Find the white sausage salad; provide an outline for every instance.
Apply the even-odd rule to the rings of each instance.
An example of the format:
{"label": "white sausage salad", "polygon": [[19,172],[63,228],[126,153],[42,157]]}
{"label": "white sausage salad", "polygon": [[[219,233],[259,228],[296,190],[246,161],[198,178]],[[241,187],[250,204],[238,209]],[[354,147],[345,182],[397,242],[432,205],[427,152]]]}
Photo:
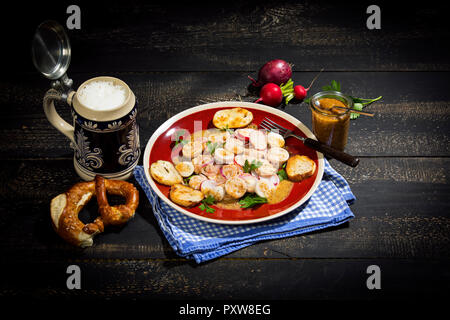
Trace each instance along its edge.
{"label": "white sausage salad", "polygon": [[172,158],[172,162],[159,160],[151,164],[151,176],[158,182],[168,186],[181,185],[171,189],[169,196],[171,200],[180,205],[187,207],[200,205],[200,209],[209,212],[214,212],[212,205],[224,208],[248,208],[263,203],[267,203],[273,193],[282,184],[284,188],[289,183],[300,181],[313,175],[315,170],[315,162],[305,156],[291,155],[285,148],[285,139],[280,134],[258,129],[256,125],[247,123],[243,126],[227,119],[226,127],[209,129],[194,133],[187,138],[184,130],[178,130],[177,137]]}

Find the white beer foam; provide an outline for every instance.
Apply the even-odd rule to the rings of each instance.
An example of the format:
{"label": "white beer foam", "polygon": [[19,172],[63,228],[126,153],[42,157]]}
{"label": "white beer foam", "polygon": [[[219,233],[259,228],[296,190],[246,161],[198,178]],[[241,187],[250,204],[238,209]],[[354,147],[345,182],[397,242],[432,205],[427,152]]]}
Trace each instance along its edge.
{"label": "white beer foam", "polygon": [[126,91],[124,87],[120,85],[116,85],[110,81],[92,81],[79,90],[78,95],[79,101],[87,107],[91,109],[101,111],[105,111],[113,109],[121,105],[125,102],[126,95]]}

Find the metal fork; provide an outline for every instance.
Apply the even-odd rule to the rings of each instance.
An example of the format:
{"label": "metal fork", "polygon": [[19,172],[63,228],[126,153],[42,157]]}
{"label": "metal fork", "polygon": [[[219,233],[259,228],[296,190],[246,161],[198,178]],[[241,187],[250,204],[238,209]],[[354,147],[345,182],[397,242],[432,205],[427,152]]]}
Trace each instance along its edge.
{"label": "metal fork", "polygon": [[260,125],[260,127],[268,131],[272,131],[277,132],[285,139],[289,137],[294,137],[300,140],[307,146],[341,162],[352,167],[356,167],[359,163],[359,159],[351,155],[325,144],[313,139],[300,136],[294,134],[292,130],[289,130],[278,124],[272,120],[266,117],[263,120]]}

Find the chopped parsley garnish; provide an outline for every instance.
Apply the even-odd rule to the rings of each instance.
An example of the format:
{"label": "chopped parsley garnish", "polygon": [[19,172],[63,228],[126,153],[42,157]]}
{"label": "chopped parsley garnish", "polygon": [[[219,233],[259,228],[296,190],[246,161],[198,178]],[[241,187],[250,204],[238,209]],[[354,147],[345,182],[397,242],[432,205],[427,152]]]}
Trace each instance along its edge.
{"label": "chopped parsley garnish", "polygon": [[267,199],[263,197],[260,197],[254,194],[248,193],[244,198],[239,201],[239,203],[241,206],[241,208],[249,208],[259,204],[267,203]]}
{"label": "chopped parsley garnish", "polygon": [[229,128],[228,125],[227,123],[227,125],[219,130],[224,131],[226,131],[231,134],[235,133],[234,132],[234,130]]}
{"label": "chopped parsley garnish", "polygon": [[280,180],[280,182],[284,180],[288,180],[288,177],[286,172],[285,169],[280,169],[277,173],[278,176]]}
{"label": "chopped parsley garnish", "polygon": [[186,185],[189,184],[190,179],[195,175],[192,175],[188,177],[184,177],[183,180],[183,181]]}
{"label": "chopped parsley garnish", "polygon": [[208,153],[212,155],[218,147],[222,147],[224,145],[216,142],[214,142],[214,143],[210,141],[207,141],[206,144],[206,146]]}
{"label": "chopped parsley garnish", "polygon": [[243,171],[246,173],[248,173],[252,171],[252,170],[256,170],[258,168],[262,165],[262,162],[254,160],[250,163],[249,164],[248,160],[245,160],[244,166],[243,167]]}
{"label": "chopped parsley garnish", "polygon": [[215,211],[215,209],[209,206],[212,205],[215,203],[215,198],[211,195],[209,195],[201,201],[201,205],[199,206],[200,210],[204,211],[207,213],[214,213]]}
{"label": "chopped parsley garnish", "polygon": [[176,131],[173,140],[174,138],[175,143],[175,147],[181,144],[182,146],[188,143],[189,143],[190,140],[184,139],[180,139],[183,137],[184,138],[186,135],[186,131],[183,129],[181,129]]}
{"label": "chopped parsley garnish", "polygon": [[288,178],[287,174],[285,170],[287,163],[286,161],[278,171],[277,174],[280,180],[280,182],[284,180],[288,180]]}

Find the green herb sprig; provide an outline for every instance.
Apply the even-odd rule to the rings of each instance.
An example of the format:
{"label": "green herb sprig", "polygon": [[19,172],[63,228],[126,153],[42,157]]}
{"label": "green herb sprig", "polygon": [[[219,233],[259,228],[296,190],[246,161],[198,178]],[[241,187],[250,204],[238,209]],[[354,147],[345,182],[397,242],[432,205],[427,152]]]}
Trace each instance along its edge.
{"label": "green herb sprig", "polygon": [[294,92],[293,81],[291,77],[286,83],[280,85],[280,88],[285,99],[285,105],[287,105],[295,96]]}
{"label": "green herb sprig", "polygon": [[322,87],[322,90],[325,91],[341,91],[341,86],[339,82],[335,80],[332,80],[331,85],[327,85]]}
{"label": "green herb sprig", "polygon": [[195,174],[192,175],[188,177],[184,177],[183,180],[184,184],[187,185],[188,185],[190,180],[194,175]]}
{"label": "green herb sprig", "polygon": [[181,137],[185,138],[186,132],[184,129],[180,129],[175,132],[174,140],[175,142],[175,147],[181,144],[182,146],[190,142],[190,140],[186,139],[182,139]]}
{"label": "green herb sprig", "polygon": [[208,195],[207,197],[202,200],[200,205],[199,208],[201,210],[206,212],[207,213],[214,213],[215,211],[215,209],[209,206],[212,205],[215,203],[215,199],[212,195]]}
{"label": "green herb sprig", "polygon": [[260,197],[254,194],[250,193],[248,193],[244,198],[239,201],[239,203],[241,206],[241,208],[249,208],[259,204],[267,203],[267,199],[263,197]]}
{"label": "green herb sprig", "polygon": [[288,180],[288,177],[286,172],[285,169],[287,163],[286,161],[278,171],[277,174],[280,180],[280,182],[284,180]]}
{"label": "green herb sprig", "polygon": [[[382,97],[383,96],[376,97],[378,98],[370,99],[357,98],[350,96],[349,97],[354,101],[353,108],[359,111],[362,111],[363,108],[368,105],[372,103],[381,99]],[[360,114],[352,112],[350,115],[350,119],[352,120],[357,118],[361,115]]]}
{"label": "green herb sprig", "polygon": [[216,142],[207,141],[206,144],[206,146],[208,153],[212,155],[218,147],[223,147],[223,144]]}
{"label": "green herb sprig", "polygon": [[243,165],[243,170],[245,173],[249,173],[250,172],[257,169],[258,168],[262,165],[262,162],[254,160],[250,163],[249,164],[248,160],[245,160],[244,167]]}
{"label": "green herb sprig", "polygon": [[230,134],[234,134],[234,130],[228,127],[228,123],[226,126],[220,129],[220,131],[226,131]]}

